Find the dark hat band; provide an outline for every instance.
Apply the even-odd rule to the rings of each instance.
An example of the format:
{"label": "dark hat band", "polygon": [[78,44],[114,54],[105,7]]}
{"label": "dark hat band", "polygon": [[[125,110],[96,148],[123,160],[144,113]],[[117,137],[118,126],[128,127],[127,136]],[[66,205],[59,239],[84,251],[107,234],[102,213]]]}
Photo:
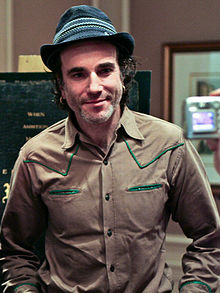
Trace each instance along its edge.
{"label": "dark hat band", "polygon": [[57,44],[63,41],[63,39],[67,37],[68,34],[73,34],[74,32],[76,33],[83,29],[83,28],[87,29],[90,27],[101,29],[101,30],[105,31],[105,35],[110,35],[115,34],[117,33],[114,27],[114,26],[107,22],[95,18],[91,18],[85,17],[87,18],[81,18],[74,20],[73,20],[66,24],[60,32],[56,33],[56,34],[53,41],[54,44]]}

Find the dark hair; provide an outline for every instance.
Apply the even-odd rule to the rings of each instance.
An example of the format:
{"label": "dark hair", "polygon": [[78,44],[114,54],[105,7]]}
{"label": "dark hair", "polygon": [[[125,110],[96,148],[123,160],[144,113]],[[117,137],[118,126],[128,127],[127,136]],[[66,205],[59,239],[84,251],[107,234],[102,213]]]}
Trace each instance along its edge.
{"label": "dark hair", "polygon": [[[136,71],[136,61],[134,57],[133,56],[129,56],[119,49],[117,47],[117,52],[118,62],[120,69],[122,81],[125,88],[123,92],[120,104],[122,109],[123,109],[125,105],[129,102],[129,91],[131,87],[132,81],[135,75]],[[62,99],[62,103],[61,100],[62,95],[61,93],[60,86],[62,86],[63,82],[63,78],[62,74],[61,65],[60,52],[59,52],[54,56],[53,57],[53,71],[54,79],[53,77],[54,89],[53,87],[54,100],[58,107],[67,111],[70,111],[69,107],[65,99]]]}

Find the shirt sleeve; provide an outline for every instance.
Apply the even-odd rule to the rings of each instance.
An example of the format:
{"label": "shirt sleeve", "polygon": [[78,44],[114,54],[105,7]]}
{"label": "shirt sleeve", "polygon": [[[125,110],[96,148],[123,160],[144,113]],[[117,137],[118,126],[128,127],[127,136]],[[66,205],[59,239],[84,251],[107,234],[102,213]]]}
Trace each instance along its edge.
{"label": "shirt sleeve", "polygon": [[40,263],[39,259],[34,252],[34,244],[38,239],[46,227],[46,211],[45,207],[40,199],[40,196],[33,194],[31,180],[31,176],[35,176],[33,174],[29,174],[27,167],[23,162],[23,157],[21,152],[13,169],[10,184],[10,192],[9,197],[3,216],[1,225],[0,252],[0,266],[2,271],[4,292],[38,292],[38,288],[37,271]]}
{"label": "shirt sleeve", "polygon": [[182,259],[182,265],[184,274],[180,282],[179,287],[181,293],[216,292],[218,286],[218,282],[220,274],[220,229],[219,225],[220,221],[218,212],[208,179],[206,175],[205,169],[197,152],[190,141],[185,140],[183,147],[174,151],[170,162],[172,167],[169,170],[169,174],[171,186],[170,199],[170,206],[173,219],[178,222],[186,236],[192,239],[192,243],[188,247]]}

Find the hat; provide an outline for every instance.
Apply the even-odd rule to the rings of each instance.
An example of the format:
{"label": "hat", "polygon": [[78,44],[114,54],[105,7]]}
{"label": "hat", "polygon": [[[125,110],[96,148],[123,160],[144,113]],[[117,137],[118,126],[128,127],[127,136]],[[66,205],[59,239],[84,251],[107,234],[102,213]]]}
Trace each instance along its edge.
{"label": "hat", "polygon": [[74,42],[87,39],[96,38],[108,41],[112,43],[129,56],[132,55],[134,47],[134,39],[130,34],[126,32],[122,32],[118,33],[113,25],[111,21],[106,14],[97,8],[92,6],[82,5],[74,6],[65,11],[61,17],[56,29],[56,31],[53,42],[52,44],[46,44],[41,46],[40,51],[41,57],[44,63],[49,69],[53,69],[53,61],[51,57],[56,53],[63,49],[67,45]]}

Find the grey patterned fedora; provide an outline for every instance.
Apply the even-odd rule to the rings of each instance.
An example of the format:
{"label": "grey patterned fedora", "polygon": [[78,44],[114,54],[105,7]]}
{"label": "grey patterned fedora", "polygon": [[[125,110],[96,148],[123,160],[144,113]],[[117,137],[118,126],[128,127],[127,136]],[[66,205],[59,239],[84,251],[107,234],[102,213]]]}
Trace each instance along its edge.
{"label": "grey patterned fedora", "polygon": [[40,51],[41,57],[44,63],[49,69],[53,70],[53,58],[51,58],[55,53],[59,52],[67,45],[71,43],[76,41],[94,38],[100,39],[108,41],[112,43],[122,51],[129,56],[132,55],[134,47],[134,39],[129,33],[125,32],[117,32],[111,21],[106,14],[97,8],[92,6],[82,5],[74,6],[65,11],[61,17],[56,29],[54,39],[52,44],[45,44],[41,46]]}

